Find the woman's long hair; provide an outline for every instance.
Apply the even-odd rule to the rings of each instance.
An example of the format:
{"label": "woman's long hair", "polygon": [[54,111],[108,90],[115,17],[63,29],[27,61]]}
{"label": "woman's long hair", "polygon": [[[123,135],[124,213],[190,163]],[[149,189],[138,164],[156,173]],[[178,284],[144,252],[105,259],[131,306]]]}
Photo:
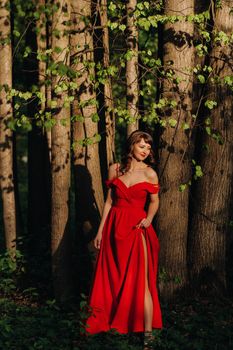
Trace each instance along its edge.
{"label": "woman's long hair", "polygon": [[135,130],[137,131],[132,132],[128,138],[126,142],[126,145],[124,155],[121,162],[119,170],[122,174],[126,172],[130,169],[131,163],[133,156],[133,148],[134,144],[139,143],[142,139],[148,144],[152,147],[151,148],[149,156],[145,159],[145,163],[151,166],[155,163],[154,153],[152,149],[153,144],[153,140],[151,135],[145,132],[139,130]]}

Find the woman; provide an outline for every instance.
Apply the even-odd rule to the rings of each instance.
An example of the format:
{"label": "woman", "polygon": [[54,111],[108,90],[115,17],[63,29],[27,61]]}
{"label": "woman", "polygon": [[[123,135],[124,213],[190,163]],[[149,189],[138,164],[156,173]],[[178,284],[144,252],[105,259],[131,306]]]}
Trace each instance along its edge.
{"label": "woman", "polygon": [[[157,174],[150,166],[154,161],[151,136],[147,133],[137,130],[130,135],[127,141],[126,157],[121,164],[112,164],[109,169],[109,180],[107,180],[108,192],[98,232],[94,240],[94,246],[100,250],[97,261],[93,284],[90,296],[90,306],[93,314],[87,319],[87,332],[92,334],[115,328],[119,333],[138,332],[144,332],[147,337],[151,336],[152,328],[162,328],[161,313],[156,286],[159,246],[158,239],[151,223],[158,208],[159,200],[158,195],[159,187]],[[148,208],[146,212],[144,207],[147,199],[149,199]]]}

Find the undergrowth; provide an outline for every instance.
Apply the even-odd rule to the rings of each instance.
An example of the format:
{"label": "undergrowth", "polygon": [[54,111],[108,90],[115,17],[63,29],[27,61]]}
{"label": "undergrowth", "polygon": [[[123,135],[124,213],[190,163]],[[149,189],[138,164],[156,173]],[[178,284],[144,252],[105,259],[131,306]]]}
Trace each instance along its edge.
{"label": "undergrowth", "polygon": [[[20,291],[17,286],[17,279],[23,271],[23,259],[19,253],[13,262],[9,255],[5,254],[0,256],[0,350],[32,350],[36,349],[49,350],[142,350],[143,339],[142,334],[121,335],[116,332],[112,331],[91,336],[82,335],[82,319],[85,315],[86,299],[81,300],[81,312],[78,306],[61,307],[53,299],[45,302],[39,302],[39,296],[34,288],[28,288]],[[228,350],[233,349],[233,302],[229,299],[197,298],[192,300],[180,301],[175,304],[162,304],[163,324],[163,330],[154,330],[155,338],[153,348],[157,350]]]}

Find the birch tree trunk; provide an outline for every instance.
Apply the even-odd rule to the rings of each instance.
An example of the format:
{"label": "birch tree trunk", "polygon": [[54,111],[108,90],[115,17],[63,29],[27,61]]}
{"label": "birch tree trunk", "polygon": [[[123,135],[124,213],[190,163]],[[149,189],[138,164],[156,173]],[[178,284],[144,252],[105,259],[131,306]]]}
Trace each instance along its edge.
{"label": "birch tree trunk", "polygon": [[[184,289],[187,281],[187,256],[188,210],[189,192],[188,187],[183,191],[185,184],[190,180],[191,172],[189,149],[190,136],[191,132],[192,90],[192,84],[193,80],[192,69],[194,60],[193,47],[193,40],[194,24],[184,20],[181,20],[173,24],[169,22],[165,24],[164,31],[164,53],[163,57],[165,70],[168,75],[164,80],[162,97],[176,102],[176,107],[172,109],[168,108],[163,116],[164,120],[167,124],[161,136],[160,142],[159,161],[159,171],[161,187],[161,195],[160,206],[157,219],[158,231],[160,235],[160,242],[161,246],[160,257],[160,262],[164,278],[160,281],[160,288],[163,299],[171,299],[180,291]],[[165,0],[165,14],[169,16],[178,14],[184,16],[194,13],[194,0],[181,1]],[[180,187],[183,183],[184,187]]]}
{"label": "birch tree trunk", "polygon": [[[205,146],[200,156],[200,163],[204,176],[197,183],[194,189],[194,211],[190,226],[189,253],[190,276],[193,283],[195,282],[196,291],[201,292],[212,289],[212,292],[224,292],[226,285],[226,246],[228,238],[230,215],[230,204],[232,192],[233,158],[233,123],[232,114],[233,106],[232,91],[225,81],[227,77],[232,76],[232,68],[233,58],[232,44],[225,42],[213,42],[210,64],[213,70],[211,76],[208,81],[207,91],[208,99],[217,102],[217,107],[211,110],[205,121],[208,133],[204,131],[201,138],[201,144]],[[227,1],[221,1],[221,7],[214,11],[214,30],[225,32],[230,37],[233,31],[233,17],[231,11],[233,6]],[[216,77],[222,82],[217,84],[210,79]]]}
{"label": "birch tree trunk", "polygon": [[126,66],[126,72],[127,94],[127,107],[130,117],[130,123],[127,127],[127,134],[129,135],[138,128],[138,122],[139,112],[138,107],[139,97],[138,74],[138,30],[136,25],[136,21],[134,13],[136,9],[137,0],[127,0],[126,8],[127,10],[127,48],[130,53],[130,57],[127,61]]}
{"label": "birch tree trunk", "polygon": [[12,88],[12,59],[10,14],[9,10],[10,6],[10,0],[2,0],[0,6],[0,86],[0,180],[3,205],[3,217],[5,236],[5,240],[6,248],[14,252],[16,245],[16,210],[14,188],[13,159],[13,137],[12,130],[9,129],[8,124],[9,119],[13,117],[12,99],[7,98],[7,90]]}

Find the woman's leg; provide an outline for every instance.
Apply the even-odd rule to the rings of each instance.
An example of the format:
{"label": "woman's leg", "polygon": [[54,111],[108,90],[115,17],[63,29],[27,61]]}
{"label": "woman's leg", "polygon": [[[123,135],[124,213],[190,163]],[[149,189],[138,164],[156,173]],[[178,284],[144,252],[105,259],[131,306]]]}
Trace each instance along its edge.
{"label": "woman's leg", "polygon": [[144,323],[145,331],[147,331],[151,332],[152,330],[153,310],[153,302],[151,294],[149,289],[148,280],[148,261],[147,250],[146,241],[144,236],[142,233],[142,239],[144,251],[145,265],[145,289],[144,308]]}

